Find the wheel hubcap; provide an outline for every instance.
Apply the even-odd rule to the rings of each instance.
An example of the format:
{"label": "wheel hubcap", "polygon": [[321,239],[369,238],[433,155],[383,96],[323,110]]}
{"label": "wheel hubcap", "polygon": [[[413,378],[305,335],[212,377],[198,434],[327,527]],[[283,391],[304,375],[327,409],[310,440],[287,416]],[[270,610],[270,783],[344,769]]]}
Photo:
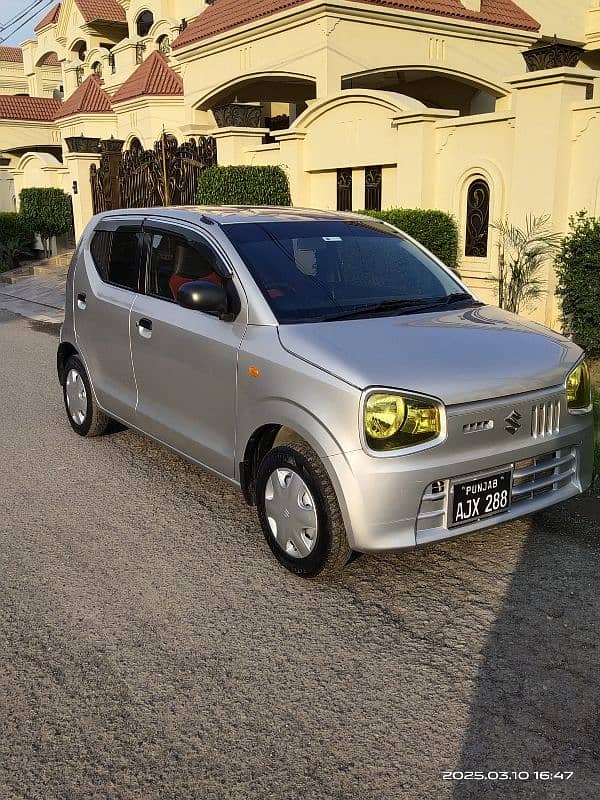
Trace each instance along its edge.
{"label": "wheel hubcap", "polygon": [[87,395],[85,386],[82,378],[77,370],[71,369],[67,376],[65,385],[67,406],[72,419],[78,425],[82,425],[85,420],[87,413]]}
{"label": "wheel hubcap", "polygon": [[294,558],[305,558],[314,550],[317,539],[317,517],[314,499],[308,487],[302,478],[290,468],[278,468],[270,475],[265,488],[265,506],[267,518],[272,535],[285,553]]}

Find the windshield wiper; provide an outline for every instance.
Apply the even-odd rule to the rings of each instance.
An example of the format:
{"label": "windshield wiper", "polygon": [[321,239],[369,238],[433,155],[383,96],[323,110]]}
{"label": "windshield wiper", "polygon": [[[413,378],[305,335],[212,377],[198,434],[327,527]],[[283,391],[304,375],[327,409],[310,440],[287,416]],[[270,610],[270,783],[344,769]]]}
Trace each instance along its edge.
{"label": "windshield wiper", "polygon": [[322,321],[336,321],[372,313],[382,312],[394,310],[400,310],[405,314],[411,313],[413,310],[422,312],[422,311],[452,304],[456,302],[471,301],[475,304],[480,305],[470,294],[463,292],[455,292],[445,297],[437,299],[433,298],[429,298],[419,299],[419,298],[388,300],[374,304],[355,307],[331,316],[324,317]]}

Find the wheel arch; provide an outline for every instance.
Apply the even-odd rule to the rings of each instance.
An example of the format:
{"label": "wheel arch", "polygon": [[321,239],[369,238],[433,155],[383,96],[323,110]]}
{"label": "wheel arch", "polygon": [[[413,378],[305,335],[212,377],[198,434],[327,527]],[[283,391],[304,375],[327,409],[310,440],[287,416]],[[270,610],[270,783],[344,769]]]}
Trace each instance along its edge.
{"label": "wheel arch", "polygon": [[79,355],[79,353],[75,347],[69,342],[60,342],[57,352],[57,373],[60,384],[62,385],[64,378],[64,371],[67,360],[74,355]]}

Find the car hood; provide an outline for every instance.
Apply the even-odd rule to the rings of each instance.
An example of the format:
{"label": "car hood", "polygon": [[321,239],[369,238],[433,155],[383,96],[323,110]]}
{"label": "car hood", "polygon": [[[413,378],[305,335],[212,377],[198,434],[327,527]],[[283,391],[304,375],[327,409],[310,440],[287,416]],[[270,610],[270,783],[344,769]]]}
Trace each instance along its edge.
{"label": "car hood", "polygon": [[431,395],[450,405],[512,395],[562,384],[571,368],[583,354],[580,348],[560,335],[544,327],[492,306],[478,306],[402,316],[391,316],[279,326],[279,335],[282,345],[287,351],[361,389],[371,386],[389,387]]}

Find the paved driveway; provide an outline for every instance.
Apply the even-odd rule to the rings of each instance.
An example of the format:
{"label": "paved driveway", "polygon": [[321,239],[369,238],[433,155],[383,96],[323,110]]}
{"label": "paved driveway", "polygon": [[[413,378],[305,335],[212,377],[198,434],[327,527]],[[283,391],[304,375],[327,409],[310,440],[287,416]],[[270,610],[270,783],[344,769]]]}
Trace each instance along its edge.
{"label": "paved driveway", "polygon": [[14,284],[8,284],[0,282],[0,309],[6,310],[24,317],[42,322],[61,323],[64,317],[66,268],[56,270],[46,275],[33,276],[20,280]]}
{"label": "paved driveway", "polygon": [[[600,782],[599,622],[600,616],[600,528],[593,503],[575,503],[539,517],[402,556],[362,557],[332,584],[306,583],[294,578],[274,563],[251,512],[232,488],[128,430],[91,441],[76,438],[65,421],[54,371],[55,336],[49,327],[0,313],[0,349],[2,354],[0,464],[0,798],[36,800],[158,800],[248,798],[255,800],[395,800],[502,797],[595,798]],[[450,783],[441,779],[442,770],[574,771],[570,782]]]}

